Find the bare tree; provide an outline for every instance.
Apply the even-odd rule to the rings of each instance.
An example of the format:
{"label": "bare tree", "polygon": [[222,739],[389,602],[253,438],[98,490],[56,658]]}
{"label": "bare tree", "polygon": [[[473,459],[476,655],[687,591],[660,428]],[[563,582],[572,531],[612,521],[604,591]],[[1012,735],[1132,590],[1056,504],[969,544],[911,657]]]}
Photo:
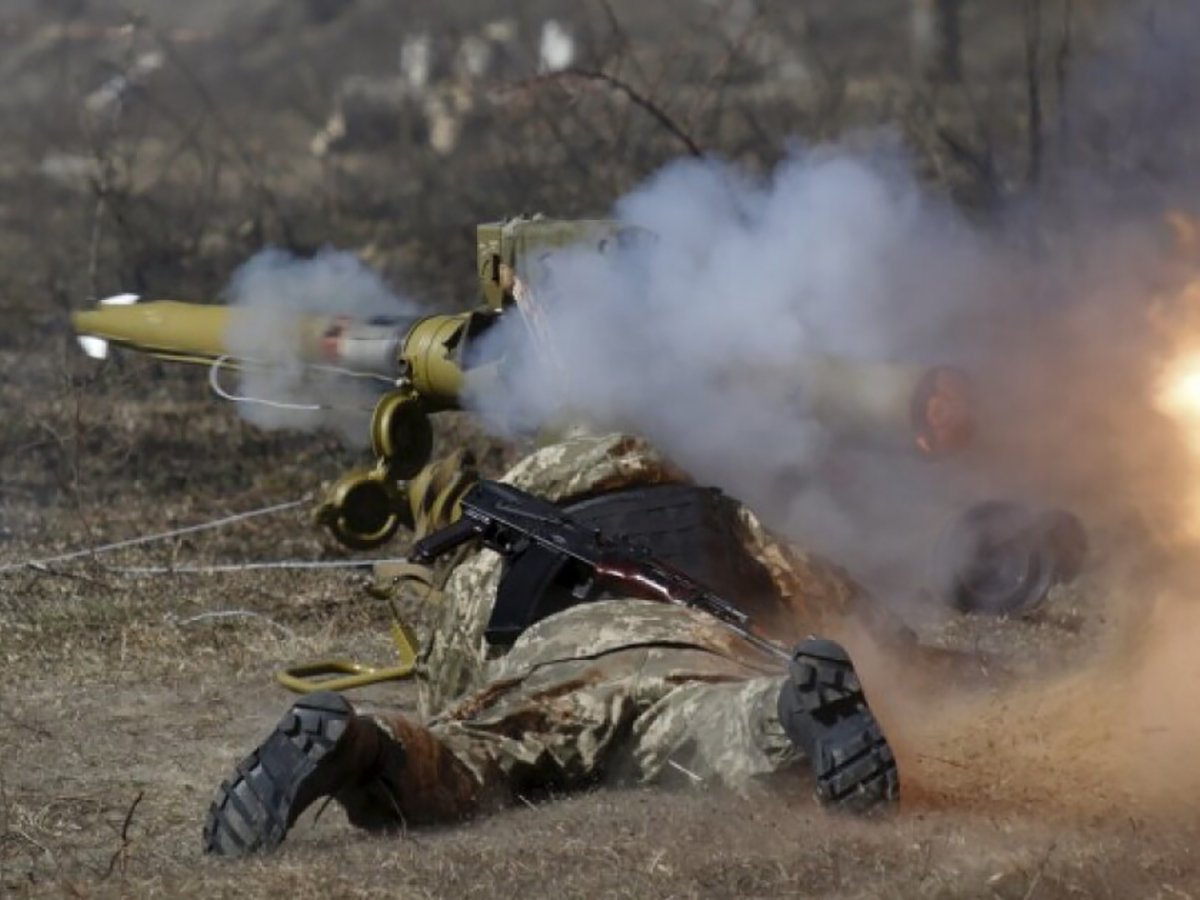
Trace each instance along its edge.
{"label": "bare tree", "polygon": [[912,0],[911,37],[911,51],[916,74],[925,80],[941,82],[958,82],[962,76],[961,30],[961,12],[962,0]]}

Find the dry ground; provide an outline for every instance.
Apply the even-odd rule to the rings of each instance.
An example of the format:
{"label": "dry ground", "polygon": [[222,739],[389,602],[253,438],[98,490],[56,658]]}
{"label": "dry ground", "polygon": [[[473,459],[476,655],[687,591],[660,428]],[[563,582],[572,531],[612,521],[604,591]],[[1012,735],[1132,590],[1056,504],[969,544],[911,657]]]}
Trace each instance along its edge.
{"label": "dry ground", "polygon": [[[1133,803],[1105,790],[1102,749],[1133,728],[1101,677],[1091,677],[1089,705],[1013,704],[957,731],[942,756],[905,749],[912,790],[898,811],[873,822],[828,818],[802,797],[735,797],[723,793],[623,790],[552,799],[459,827],[382,840],[353,835],[336,809],[305,817],[282,853],[268,860],[225,865],[201,857],[198,836],[212,789],[232,763],[268,730],[289,698],[272,677],[285,664],[331,654],[386,660],[385,612],[354,571],[131,578],[111,566],[283,558],[342,559],[300,509],[95,560],[0,573],[0,896],[361,896],[680,897],[779,896],[998,897],[1200,897],[1195,807]],[[262,433],[210,398],[201,375],[131,358],[93,367],[75,353],[64,321],[89,296],[131,287],[159,295],[212,296],[240,260],[268,241],[306,250],[327,241],[359,249],[390,276],[437,302],[462,306],[471,292],[471,224],[523,208],[590,213],[679,149],[644,119],[600,105],[626,128],[618,150],[576,124],[596,112],[595,99],[552,96],[546,102],[575,111],[566,134],[552,134],[540,100],[515,111],[502,136],[441,162],[418,148],[321,167],[303,149],[349,59],[386,66],[402,24],[365,0],[368,14],[309,29],[291,3],[145,4],[153,23],[215,29],[221,38],[213,55],[186,49],[192,79],[177,65],[149,96],[163,105],[130,120],[116,153],[78,131],[78,98],[122,63],[124,50],[2,30],[0,105],[9,116],[0,148],[0,566],[298,498],[360,459],[333,435]],[[958,95],[941,98],[967,141],[941,143],[928,111],[880,73],[896,63],[897,3],[838,4],[817,2],[816,47],[849,76],[837,100],[783,110],[766,102],[757,121],[738,109],[690,119],[700,141],[760,166],[779,151],[770,141],[794,130],[815,136],[903,115],[922,167],[976,202],[1024,175],[1020,67],[1015,4],[969,4],[968,24],[981,34],[976,101],[1004,100],[983,128]],[[1062,592],[1035,623],[926,622],[926,638],[1004,661],[1027,680],[1082,664],[1104,649],[1110,627],[1103,567],[1075,592]],[[115,4],[13,3],[0,24],[123,20]],[[669,6],[613,3],[635,41],[678,36]],[[438,432],[443,446],[470,441],[494,468],[510,453],[456,418]],[[957,720],[933,698],[885,698],[913,724]],[[372,702],[407,705],[412,689],[402,685],[368,691]],[[100,168],[66,178],[46,162],[66,157]],[[1079,3],[1080,42],[1099,3]],[[605,35],[611,23],[593,9],[592,26]],[[223,610],[255,613],[234,618],[204,617]],[[666,66],[656,78],[685,77]]]}
{"label": "dry ground", "polygon": [[[337,808],[307,814],[282,853],[268,860],[228,865],[199,855],[199,829],[213,788],[234,760],[262,736],[288,701],[272,673],[297,660],[341,652],[378,660],[387,658],[380,611],[355,576],[341,574],[229,575],[132,581],[94,565],[26,572],[7,578],[0,606],[0,649],[6,674],[0,696],[0,888],[16,896],[328,896],[718,897],[733,896],[1060,897],[1194,896],[1200,888],[1194,818],[1063,809],[1050,799],[1018,795],[1016,809],[996,807],[980,784],[980,803],[972,803],[970,783],[990,770],[952,759],[931,763],[967,786],[948,807],[934,797],[917,798],[876,822],[830,818],[801,796],[742,798],[714,791],[621,790],[558,798],[456,828],[411,834],[398,839],[368,839],[352,833]],[[330,555],[291,513],[126,558],[151,560]],[[1025,664],[1080,641],[1079,632],[1053,620],[1010,630],[941,635],[961,645],[983,638]],[[93,525],[95,541],[201,518],[201,509],[146,503],[137,519]],[[6,560],[78,543],[75,515],[49,512],[32,541],[8,542]],[[282,451],[223,412],[195,406],[191,412],[217,444],[239,440],[263,453]],[[286,481],[260,485],[252,475],[242,489],[227,493],[220,507],[237,510],[290,495]],[[367,701],[405,705],[411,688],[399,685],[362,692]],[[187,621],[193,615],[219,609],[250,609],[265,618]],[[162,397],[139,404],[150,423],[177,403]],[[133,425],[135,445],[162,433],[154,424]],[[1059,596],[1056,613],[1070,622],[1072,599]]]}
{"label": "dry ground", "polygon": [[[875,822],[829,818],[802,796],[741,798],[718,792],[622,790],[559,798],[453,829],[416,833],[394,841],[353,835],[337,808],[306,816],[281,855],[262,862],[222,864],[199,855],[199,831],[213,788],[231,764],[265,733],[289,699],[272,674],[296,661],[341,653],[379,661],[388,659],[384,612],[359,574],[316,572],[130,578],[112,570],[114,565],[275,558],[331,559],[343,555],[312,528],[303,509],[79,565],[53,565],[1,575],[0,602],[0,888],[16,896],[385,896],[401,891],[415,896],[638,897],[810,896],[1047,897],[1195,896],[1200,889],[1194,814],[1156,812],[1133,804],[1061,802],[1078,773],[1053,749],[1042,770],[998,767],[971,746],[915,760],[915,790],[899,811]],[[0,357],[10,418],[5,446],[3,561],[18,561],[293,499],[357,457],[328,435],[282,437],[257,431],[208,399],[200,373],[178,373],[138,359],[96,370],[68,355],[57,329],[31,341],[7,336]],[[1087,590],[1061,594],[1033,624],[955,621],[926,631],[941,643],[997,656],[1028,677],[1086,659],[1103,641],[1102,604]],[[1017,721],[1007,739],[991,720],[979,729],[1010,760],[1047,723],[1045,709],[1031,709],[1032,725]],[[372,702],[406,705],[412,689],[401,684],[365,692]],[[442,428],[441,441],[484,443],[465,420]],[[221,620],[191,618],[221,610],[247,610],[259,615]],[[938,708],[907,710],[915,719],[937,720]],[[1094,766],[1086,745],[1078,766]],[[1080,724],[1064,718],[1064,735]],[[1041,765],[1035,752],[1022,765]]]}

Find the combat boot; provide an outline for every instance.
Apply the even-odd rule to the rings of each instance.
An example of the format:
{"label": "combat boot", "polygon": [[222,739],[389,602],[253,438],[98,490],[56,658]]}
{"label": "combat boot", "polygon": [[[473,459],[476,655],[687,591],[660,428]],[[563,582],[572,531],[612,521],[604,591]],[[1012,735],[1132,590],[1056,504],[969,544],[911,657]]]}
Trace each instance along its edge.
{"label": "combat boot", "polygon": [[778,717],[789,739],[804,751],[815,778],[816,796],[823,805],[862,813],[897,800],[899,793],[899,778],[894,756],[867,702],[857,675],[846,651],[834,641],[810,639],[795,647],[787,678],[778,697]]}
{"label": "combat boot", "polygon": [[268,737],[238,765],[232,775],[219,786],[203,830],[204,852],[223,856],[240,856],[271,851],[281,843],[299,816],[319,797],[332,796],[345,808],[352,824],[373,830],[399,828],[403,821],[398,800],[399,778],[406,762],[404,747],[370,718],[356,715],[350,703],[341,695],[325,692],[306,696],[291,707]]}

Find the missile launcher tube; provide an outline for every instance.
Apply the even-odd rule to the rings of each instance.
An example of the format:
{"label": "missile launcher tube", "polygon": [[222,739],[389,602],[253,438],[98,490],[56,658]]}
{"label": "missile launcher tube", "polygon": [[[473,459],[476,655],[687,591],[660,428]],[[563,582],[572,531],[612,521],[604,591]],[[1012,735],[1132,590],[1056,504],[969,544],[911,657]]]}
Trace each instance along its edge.
{"label": "missile launcher tube", "polygon": [[[826,423],[833,432],[854,441],[896,449],[915,448],[934,457],[960,449],[970,443],[973,427],[966,378],[954,368],[854,361],[830,356],[817,355],[800,358],[789,368],[736,374],[778,395],[785,405]],[[362,320],[339,316],[302,316],[294,319],[296,357],[306,362],[389,379],[413,392],[426,412],[457,408],[468,377],[488,377],[493,368],[471,361],[471,344],[503,313],[489,310],[464,313]],[[108,306],[72,315],[77,332],[170,359],[205,363],[230,354],[231,334],[238,326],[238,309],[168,301],[155,301],[125,306]]]}

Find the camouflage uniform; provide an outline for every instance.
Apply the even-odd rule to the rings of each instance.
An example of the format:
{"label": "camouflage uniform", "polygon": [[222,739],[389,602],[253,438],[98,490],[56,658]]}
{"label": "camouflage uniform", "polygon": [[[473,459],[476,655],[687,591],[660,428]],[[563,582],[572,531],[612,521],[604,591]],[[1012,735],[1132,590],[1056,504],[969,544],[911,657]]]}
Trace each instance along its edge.
{"label": "camouflage uniform", "polygon": [[[540,783],[566,787],[605,779],[645,783],[670,779],[744,786],[753,778],[785,769],[803,758],[781,728],[775,708],[784,676],[778,667],[705,614],[650,601],[623,598],[579,605],[534,624],[503,656],[490,659],[484,633],[501,574],[501,557],[485,549],[456,564],[445,579],[442,603],[420,664],[420,711],[431,737],[453,756],[458,797],[445,812],[454,816],[472,809],[482,796]],[[632,486],[686,481],[688,477],[642,441],[622,434],[572,439],[540,450],[520,462],[501,480],[555,501],[567,501]],[[744,546],[767,567],[781,594],[791,600],[795,617],[788,644],[840,616],[859,598],[856,586],[834,567],[799,554],[773,538],[748,509],[738,507],[738,524]],[[396,738],[414,740],[410,723],[376,717]],[[431,530],[445,523],[444,516],[420,522],[419,530]],[[431,812],[427,808],[413,812],[422,820]]]}
{"label": "camouflage uniform", "polygon": [[[501,574],[500,556],[485,550],[455,565],[442,577],[443,603],[425,647],[420,667],[421,715],[427,719],[459,695],[486,682],[487,647],[483,637]],[[557,503],[635,486],[690,482],[690,478],[643,440],[619,433],[598,437],[577,437],[540,449],[517,464],[501,480]],[[809,633],[835,634],[848,615],[866,615],[867,608],[862,590],[839,568],[784,544],[768,532],[750,510],[740,505],[737,511],[741,542],[750,555],[765,565],[780,594],[791,606],[793,621],[784,624],[784,641]],[[418,538],[450,522],[450,505],[436,498],[463,492],[468,485],[461,480],[462,458],[456,455],[442,471],[422,479],[433,483],[424,493],[430,500],[414,497]],[[589,656],[585,645],[579,651]]]}
{"label": "camouflage uniform", "polygon": [[[806,641],[786,672],[715,619],[687,608],[632,598],[603,599],[573,606],[534,623],[504,655],[492,655],[483,637],[502,573],[500,557],[485,550],[460,558],[444,578],[440,613],[421,660],[421,722],[397,715],[362,716],[340,694],[310,694],[293,705],[274,730],[218,788],[204,830],[205,852],[238,856],[278,847],[302,811],[322,796],[333,795],[356,826],[375,829],[453,821],[532,792],[607,782],[644,783],[671,781],[722,783],[739,789],[778,773],[791,783],[811,784],[821,801],[856,811],[895,799],[898,787],[894,758],[863,697],[857,676],[842,648],[827,641]],[[577,438],[540,450],[509,471],[505,481],[557,502],[582,499],[629,487],[686,481],[686,477],[642,442],[620,434],[597,438]],[[771,537],[748,510],[737,508],[736,537],[762,563],[784,599],[775,635],[787,644],[843,618],[860,597],[855,585],[835,568],[797,554]],[[418,535],[445,524],[470,478],[461,458],[430,468],[409,487]],[[803,761],[806,770],[797,783],[793,769]]]}

